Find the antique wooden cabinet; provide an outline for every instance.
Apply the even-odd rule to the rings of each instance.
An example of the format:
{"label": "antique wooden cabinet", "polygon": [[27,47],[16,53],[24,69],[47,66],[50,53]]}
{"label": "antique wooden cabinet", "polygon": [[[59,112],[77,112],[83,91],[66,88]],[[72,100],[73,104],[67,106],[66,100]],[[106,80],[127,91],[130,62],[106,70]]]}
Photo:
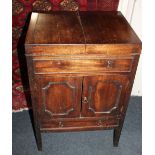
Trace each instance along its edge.
{"label": "antique wooden cabinet", "polygon": [[32,97],[34,118],[37,144],[40,151],[42,149],[41,132],[54,131],[76,131],[89,130],[110,129],[114,129],[114,146],[118,146],[118,144],[132,87],[141,50],[141,42],[126,20],[120,12],[97,12],[53,12],[52,14],[32,13],[25,43],[25,46],[30,85]]}

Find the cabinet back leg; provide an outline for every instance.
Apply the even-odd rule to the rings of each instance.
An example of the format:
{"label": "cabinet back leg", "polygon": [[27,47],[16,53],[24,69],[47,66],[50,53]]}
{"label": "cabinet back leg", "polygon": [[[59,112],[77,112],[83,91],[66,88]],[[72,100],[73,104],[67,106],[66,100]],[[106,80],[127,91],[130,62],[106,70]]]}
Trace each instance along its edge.
{"label": "cabinet back leg", "polygon": [[35,124],[35,136],[38,150],[41,151],[42,151],[42,139],[40,129],[38,127],[37,128]]}

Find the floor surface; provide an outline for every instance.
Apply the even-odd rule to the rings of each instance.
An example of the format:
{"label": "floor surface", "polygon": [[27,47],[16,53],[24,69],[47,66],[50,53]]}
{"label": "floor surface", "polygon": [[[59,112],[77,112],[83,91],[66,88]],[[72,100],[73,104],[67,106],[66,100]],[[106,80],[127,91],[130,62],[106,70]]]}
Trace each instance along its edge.
{"label": "floor surface", "polygon": [[58,133],[42,133],[43,148],[42,152],[38,151],[37,148],[34,135],[32,126],[29,113],[28,111],[13,113],[13,132],[12,130],[13,138],[13,148],[12,154],[15,155],[142,155],[142,138],[141,134],[142,134],[141,128],[142,124],[142,97],[131,97],[122,132],[120,140],[118,147],[113,147],[113,130],[95,131],[72,132]]}

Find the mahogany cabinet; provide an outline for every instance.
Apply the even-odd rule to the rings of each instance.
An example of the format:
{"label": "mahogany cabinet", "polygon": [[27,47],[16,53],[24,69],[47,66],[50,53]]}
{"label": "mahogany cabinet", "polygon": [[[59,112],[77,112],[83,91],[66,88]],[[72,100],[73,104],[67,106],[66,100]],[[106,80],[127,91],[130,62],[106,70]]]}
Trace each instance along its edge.
{"label": "mahogany cabinet", "polygon": [[31,92],[33,111],[37,144],[39,150],[42,150],[41,132],[54,131],[75,131],[107,129],[114,129],[114,146],[118,146],[118,144],[127,108],[139,58],[141,50],[141,42],[126,20],[120,12],[97,12],[53,12],[52,14],[32,13],[25,43],[25,47]]}

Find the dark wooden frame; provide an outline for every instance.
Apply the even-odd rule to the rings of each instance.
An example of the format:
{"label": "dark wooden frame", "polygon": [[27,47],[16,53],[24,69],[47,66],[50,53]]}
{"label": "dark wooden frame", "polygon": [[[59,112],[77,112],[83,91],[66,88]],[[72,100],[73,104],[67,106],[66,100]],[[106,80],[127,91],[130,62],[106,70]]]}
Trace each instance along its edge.
{"label": "dark wooden frame", "polygon": [[[39,150],[42,150],[41,132],[58,131],[56,132],[67,131],[101,130],[104,129],[114,129],[114,136],[113,140],[114,146],[118,146],[119,141],[132,88],[136,71],[141,50],[141,42],[123,16],[120,12],[89,12],[71,13],[62,12],[60,13],[55,13],[54,19],[51,15],[39,14],[32,14],[25,44],[27,63],[33,106],[33,111],[37,144]],[[97,101],[93,103],[93,109],[90,105],[95,99],[91,100],[89,93],[89,89],[93,84],[95,88],[94,97]],[[51,22],[61,23],[59,32],[53,29],[49,29]],[[78,35],[73,39],[72,35],[65,36],[66,30],[70,34],[73,32]],[[47,34],[53,34],[58,35],[59,40],[56,40],[50,35],[46,38]],[[104,92],[104,98],[109,102],[102,104],[102,92]],[[96,25],[89,26],[91,20],[96,20]],[[66,21],[62,18],[61,22],[56,19],[63,16],[67,17]],[[48,114],[45,103],[53,113]],[[103,28],[103,34],[100,30],[101,25],[105,25],[108,27]],[[63,23],[67,24],[68,28],[62,27]],[[111,109],[105,112],[103,111],[110,107]],[[95,31],[91,35],[91,28]],[[45,32],[41,36],[41,31]],[[56,21],[48,20],[51,18]],[[106,21],[101,21],[100,19],[104,19]],[[71,99],[72,93],[74,93],[74,95]],[[112,25],[114,21],[116,25]],[[113,93],[111,97],[109,93]],[[95,113],[95,109],[99,111]],[[53,101],[51,104],[49,100]],[[38,15],[41,17],[38,19]],[[109,25],[110,32],[108,29]]]}

